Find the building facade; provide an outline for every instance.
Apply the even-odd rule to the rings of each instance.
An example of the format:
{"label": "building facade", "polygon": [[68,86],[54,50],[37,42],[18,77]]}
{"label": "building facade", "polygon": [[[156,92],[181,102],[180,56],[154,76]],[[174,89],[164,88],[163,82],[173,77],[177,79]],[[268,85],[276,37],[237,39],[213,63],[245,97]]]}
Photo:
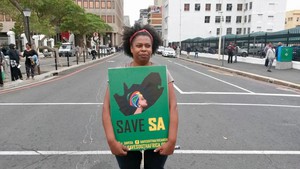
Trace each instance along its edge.
{"label": "building facade", "polygon": [[212,0],[208,1],[204,0],[164,0],[163,5],[163,23],[162,32],[164,45],[167,45],[172,42],[179,42],[186,39],[199,37],[203,38],[214,37],[221,35],[232,34],[242,35],[240,34],[247,34],[260,31],[269,32],[279,31],[284,29],[285,12],[286,0],[230,0]]}
{"label": "building facade", "polygon": [[7,33],[7,32],[11,30],[14,26],[15,21],[8,15],[6,15],[2,13],[0,13],[0,45],[5,44],[8,42]]}
{"label": "building facade", "polygon": [[121,45],[122,41],[122,31],[124,24],[124,0],[74,0],[74,3],[85,9],[86,12],[95,14],[102,18],[102,20],[113,28],[113,31],[107,32],[105,33],[107,34],[102,37],[101,38],[101,45],[108,45],[117,46]]}
{"label": "building facade", "polygon": [[292,11],[288,11],[286,12],[285,23],[285,29],[290,29],[295,27],[300,26],[300,10],[294,10]]}

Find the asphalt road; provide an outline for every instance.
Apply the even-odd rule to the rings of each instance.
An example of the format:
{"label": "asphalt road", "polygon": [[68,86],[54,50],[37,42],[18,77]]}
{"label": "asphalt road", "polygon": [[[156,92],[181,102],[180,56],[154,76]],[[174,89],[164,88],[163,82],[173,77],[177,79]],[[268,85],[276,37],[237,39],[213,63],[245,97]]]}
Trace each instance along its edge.
{"label": "asphalt road", "polygon": [[[300,93],[296,90],[258,81],[173,58],[164,58],[160,56],[153,56],[152,61],[157,64],[166,65],[174,78],[180,119],[178,138],[177,144],[181,146],[181,150],[176,150],[174,155],[169,156],[165,169],[249,169],[260,168],[275,169],[298,169],[300,165],[300,114]],[[106,169],[117,168],[117,164],[107,145],[101,121],[101,112],[103,99],[107,83],[107,68],[121,66],[130,61],[129,57],[118,55],[107,60],[103,60],[91,65],[61,74],[48,80],[39,82],[27,87],[22,87],[8,93],[0,94],[0,169],[34,169],[38,168],[45,169]]]}

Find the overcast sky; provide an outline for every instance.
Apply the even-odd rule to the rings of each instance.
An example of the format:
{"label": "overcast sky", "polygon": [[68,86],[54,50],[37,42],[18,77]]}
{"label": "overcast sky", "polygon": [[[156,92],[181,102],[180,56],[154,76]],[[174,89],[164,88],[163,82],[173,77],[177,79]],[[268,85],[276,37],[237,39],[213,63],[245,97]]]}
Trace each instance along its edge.
{"label": "overcast sky", "polygon": [[[144,9],[148,8],[149,5],[153,5],[154,4],[154,0],[124,0],[124,14],[129,16],[130,18],[130,23],[132,26],[135,20],[138,20],[139,16],[139,11],[140,9]],[[292,10],[299,9],[300,11],[300,0],[287,0],[287,5],[286,10]]]}

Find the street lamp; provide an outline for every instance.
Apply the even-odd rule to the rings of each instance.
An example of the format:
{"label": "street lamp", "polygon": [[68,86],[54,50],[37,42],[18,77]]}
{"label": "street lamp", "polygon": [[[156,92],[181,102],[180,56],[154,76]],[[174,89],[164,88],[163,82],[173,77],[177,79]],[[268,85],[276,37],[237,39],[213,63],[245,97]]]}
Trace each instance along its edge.
{"label": "street lamp", "polygon": [[29,43],[31,43],[30,32],[29,22],[29,18],[31,14],[31,10],[29,8],[25,8],[23,11],[24,16],[26,20],[25,25],[25,34],[27,39]]}

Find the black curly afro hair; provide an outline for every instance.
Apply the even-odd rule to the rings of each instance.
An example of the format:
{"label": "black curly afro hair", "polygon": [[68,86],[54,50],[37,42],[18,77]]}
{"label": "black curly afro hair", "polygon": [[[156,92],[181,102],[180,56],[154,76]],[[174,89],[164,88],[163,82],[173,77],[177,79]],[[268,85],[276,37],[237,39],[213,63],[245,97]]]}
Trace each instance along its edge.
{"label": "black curly afro hair", "polygon": [[[153,55],[157,50],[159,46],[162,42],[161,38],[160,37],[154,28],[149,25],[141,25],[137,23],[132,27],[124,27],[123,38],[123,44],[125,55],[126,53],[129,57],[133,57],[133,56],[130,49],[131,45],[130,39],[131,37],[134,33],[143,29],[147,30],[152,36],[153,39],[152,50]],[[133,36],[133,41],[137,36],[142,35],[148,36],[150,35],[146,32],[139,32],[134,38]]]}

